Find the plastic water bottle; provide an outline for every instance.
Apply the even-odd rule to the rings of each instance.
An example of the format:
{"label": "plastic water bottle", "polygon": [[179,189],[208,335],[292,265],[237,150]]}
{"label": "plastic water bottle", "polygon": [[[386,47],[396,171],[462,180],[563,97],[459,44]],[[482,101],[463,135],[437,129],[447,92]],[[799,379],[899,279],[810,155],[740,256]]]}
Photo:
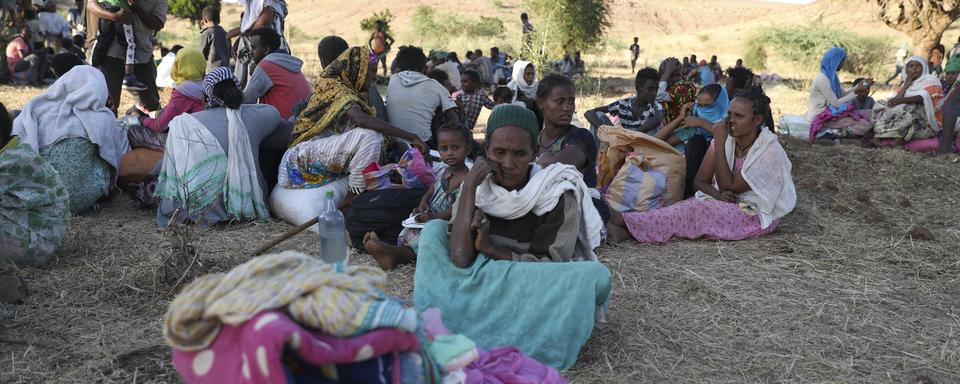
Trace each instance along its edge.
{"label": "plastic water bottle", "polygon": [[342,213],[337,209],[334,197],[333,191],[326,191],[326,204],[324,209],[320,214],[318,223],[320,239],[320,257],[322,261],[334,265],[336,271],[340,272],[344,272],[347,264],[348,252],[346,242],[346,236],[345,219]]}

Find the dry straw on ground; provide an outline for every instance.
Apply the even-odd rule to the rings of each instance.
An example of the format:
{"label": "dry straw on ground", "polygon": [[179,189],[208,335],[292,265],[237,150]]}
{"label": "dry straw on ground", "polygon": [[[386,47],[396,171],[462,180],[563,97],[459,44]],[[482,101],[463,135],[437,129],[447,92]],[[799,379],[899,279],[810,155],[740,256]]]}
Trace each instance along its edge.
{"label": "dry straw on ground", "polygon": [[[939,383],[954,383],[960,375],[960,262],[958,258],[960,205],[960,165],[945,158],[930,159],[896,150],[869,150],[850,145],[820,146],[789,140],[785,144],[792,160],[799,193],[798,207],[772,236],[743,242],[688,241],[662,246],[643,246],[632,243],[602,247],[600,257],[613,273],[614,292],[608,322],[598,326],[573,369],[564,374],[574,382],[908,382],[924,375]],[[75,217],[62,250],[49,266],[20,270],[31,291],[25,304],[5,308],[7,315],[0,323],[0,382],[179,382],[160,332],[162,314],[174,293],[155,283],[155,274],[163,257],[170,252],[169,238],[155,229],[154,212],[137,210],[127,196],[118,196],[99,212]],[[284,223],[234,225],[204,232],[198,244],[200,269],[211,272],[227,270],[249,258],[248,252],[290,227]],[[411,299],[414,267],[407,266],[389,273],[389,294]],[[317,239],[311,234],[301,234],[276,248],[317,252]],[[929,231],[933,240],[919,240],[910,236],[918,227]],[[357,255],[351,262],[373,265],[371,258]]]}

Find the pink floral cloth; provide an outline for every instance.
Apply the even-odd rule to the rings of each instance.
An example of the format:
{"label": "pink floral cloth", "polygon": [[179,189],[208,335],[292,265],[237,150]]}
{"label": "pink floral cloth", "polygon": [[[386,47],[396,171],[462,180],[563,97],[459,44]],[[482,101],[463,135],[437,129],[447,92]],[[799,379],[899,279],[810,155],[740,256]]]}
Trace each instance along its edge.
{"label": "pink floral cloth", "polygon": [[[392,352],[411,352],[419,350],[420,344],[417,335],[392,328],[377,329],[356,337],[340,339],[305,329],[281,312],[277,311],[265,311],[239,326],[223,325],[214,343],[208,349],[192,352],[174,350],[172,362],[186,383],[287,383],[282,358],[285,347],[293,349],[304,362],[316,365],[345,364],[363,361]],[[400,383],[400,369],[393,369],[393,383]],[[400,360],[395,359],[395,368]]]}
{"label": "pink floral cloth", "polygon": [[[712,240],[726,240],[733,241],[758,237],[773,232],[779,224],[779,220],[775,220],[768,228],[762,229],[759,215],[745,213],[738,204],[714,200],[702,200],[691,198],[660,209],[625,213],[623,217],[632,236],[640,243],[657,244],[664,244],[673,240],[706,238]],[[734,172],[740,172],[744,159],[735,159]]]}
{"label": "pink floral cloth", "polygon": [[859,137],[864,135],[871,126],[871,117],[868,113],[871,111],[862,111],[853,109],[852,102],[845,111],[835,114],[829,108],[825,108],[821,113],[817,115],[811,123],[809,133],[809,142],[814,142],[821,130],[832,129],[836,129],[841,137]]}

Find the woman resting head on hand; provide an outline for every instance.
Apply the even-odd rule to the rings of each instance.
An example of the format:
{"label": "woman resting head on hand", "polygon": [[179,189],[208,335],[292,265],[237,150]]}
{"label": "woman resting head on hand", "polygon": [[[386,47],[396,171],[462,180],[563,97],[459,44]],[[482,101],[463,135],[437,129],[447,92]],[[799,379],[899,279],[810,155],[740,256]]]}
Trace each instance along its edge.
{"label": "woman resting head on hand", "polygon": [[451,259],[459,268],[471,265],[479,252],[493,259],[535,261],[565,261],[595,259],[594,248],[599,245],[603,224],[592,202],[581,175],[572,165],[554,164],[542,169],[532,164],[535,154],[535,139],[538,135],[537,119],[529,109],[514,105],[503,105],[495,108],[488,121],[486,131],[486,158],[478,159],[466,177],[453,214],[450,234],[449,249]]}

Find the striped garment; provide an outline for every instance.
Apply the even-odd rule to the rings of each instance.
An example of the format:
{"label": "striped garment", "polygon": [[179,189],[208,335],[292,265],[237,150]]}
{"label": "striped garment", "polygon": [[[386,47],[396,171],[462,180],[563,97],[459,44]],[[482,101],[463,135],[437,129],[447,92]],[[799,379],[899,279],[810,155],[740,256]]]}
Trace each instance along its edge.
{"label": "striped garment", "polygon": [[396,328],[409,332],[415,331],[417,323],[416,311],[382,294],[386,284],[386,275],[379,267],[351,266],[343,273],[334,272],[333,266],[303,253],[288,251],[284,253],[260,256],[236,267],[227,273],[216,273],[202,276],[186,287],[171,303],[165,316],[163,334],[172,347],[185,351],[195,351],[208,347],[216,337],[222,324],[240,325],[266,310],[284,309],[297,323],[335,337],[351,337],[379,328]]}
{"label": "striped garment", "polygon": [[609,113],[619,116],[621,125],[628,130],[640,131],[645,122],[649,119],[663,116],[664,112],[662,107],[659,103],[653,102],[647,104],[646,107],[637,114],[634,113],[633,107],[636,102],[636,96],[615,101],[606,107]]}
{"label": "striped garment", "polygon": [[229,153],[222,148],[217,140],[204,125],[191,115],[185,114],[171,120],[164,158],[158,180],[156,194],[158,198],[169,199],[185,207],[191,218],[197,213],[209,209],[221,198],[227,212],[234,218],[268,220],[270,216],[257,180],[256,166],[252,156],[247,130],[240,119],[238,110],[227,110],[230,127],[229,140]]}

